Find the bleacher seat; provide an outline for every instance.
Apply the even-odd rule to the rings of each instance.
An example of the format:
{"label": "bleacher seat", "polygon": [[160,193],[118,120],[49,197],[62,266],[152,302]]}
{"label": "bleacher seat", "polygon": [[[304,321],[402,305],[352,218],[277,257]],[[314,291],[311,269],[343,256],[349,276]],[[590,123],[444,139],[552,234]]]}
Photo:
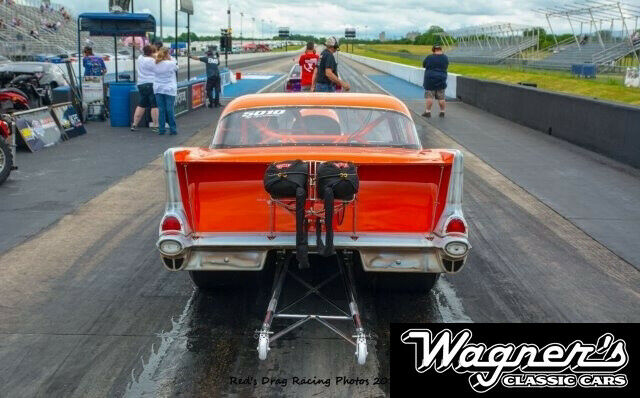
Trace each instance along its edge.
{"label": "bleacher seat", "polygon": [[[3,55],[17,57],[32,56],[36,54],[68,54],[77,52],[77,19],[72,14],[70,20],[65,20],[61,11],[62,5],[51,3],[51,10],[42,12],[39,3],[26,0],[14,0],[14,4],[10,5],[5,2],[0,3],[0,18],[3,22],[3,26],[0,30],[0,37],[2,41],[0,48]],[[92,45],[95,53],[113,52],[113,39],[106,37],[91,37]],[[42,25],[45,20],[49,23],[55,23],[60,22],[60,27],[56,29],[48,29]],[[16,27],[10,25],[14,18],[21,20],[21,25]],[[81,35],[81,44],[84,45],[88,36],[84,31]],[[32,37],[29,33],[33,30],[37,30],[39,37]]]}

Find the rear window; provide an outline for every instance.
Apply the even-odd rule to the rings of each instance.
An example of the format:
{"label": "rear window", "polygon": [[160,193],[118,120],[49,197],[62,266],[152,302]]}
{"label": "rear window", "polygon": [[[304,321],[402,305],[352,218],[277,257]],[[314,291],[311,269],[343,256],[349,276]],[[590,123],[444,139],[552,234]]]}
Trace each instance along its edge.
{"label": "rear window", "polygon": [[387,110],[363,108],[285,107],[272,107],[268,108],[255,108],[235,112],[228,115],[219,122],[211,147],[214,148],[253,147],[310,145],[333,146],[355,146],[394,147],[419,149],[420,145],[414,125],[410,118],[397,112]]}

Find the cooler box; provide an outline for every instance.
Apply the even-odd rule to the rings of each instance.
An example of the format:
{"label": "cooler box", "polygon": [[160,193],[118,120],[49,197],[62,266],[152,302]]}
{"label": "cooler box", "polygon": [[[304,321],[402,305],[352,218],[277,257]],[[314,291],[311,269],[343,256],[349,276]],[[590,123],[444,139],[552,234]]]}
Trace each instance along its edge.
{"label": "cooler box", "polygon": [[582,76],[586,78],[595,78],[596,76],[597,69],[595,64],[583,64],[582,67]]}

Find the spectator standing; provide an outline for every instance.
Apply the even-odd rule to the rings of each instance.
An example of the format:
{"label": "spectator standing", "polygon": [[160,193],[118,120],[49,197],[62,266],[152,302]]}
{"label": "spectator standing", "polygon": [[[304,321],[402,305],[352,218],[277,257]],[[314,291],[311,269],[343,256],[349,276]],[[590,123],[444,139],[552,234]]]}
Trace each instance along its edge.
{"label": "spectator standing", "polygon": [[84,69],[84,76],[104,76],[107,71],[106,66],[102,58],[94,55],[91,46],[86,46],[83,52],[84,56],[82,61]]}
{"label": "spectator standing", "polygon": [[[201,57],[191,56],[192,59],[205,63],[207,80],[206,85],[206,93],[209,100],[209,107],[218,107],[221,105],[219,99],[221,87],[221,80],[219,68],[219,57],[214,55],[213,50],[208,50],[205,56]],[[215,92],[215,97],[213,96],[213,92]]]}
{"label": "spectator standing", "polygon": [[350,91],[350,86],[346,81],[342,81],[338,76],[337,65],[334,54],[339,49],[339,41],[334,37],[329,37],[325,43],[326,49],[322,52],[318,61],[318,66],[313,76],[312,81],[313,90],[320,92],[334,92],[336,84],[340,86],[346,91]]}
{"label": "spectator standing", "polygon": [[308,42],[305,53],[300,56],[299,60],[299,64],[301,67],[301,91],[311,91],[313,76],[317,66],[319,56],[316,54],[314,42]]}
{"label": "spectator standing", "polygon": [[432,48],[432,53],[425,58],[422,65],[425,69],[423,86],[425,89],[426,109],[422,116],[427,118],[431,117],[431,109],[435,98],[438,102],[440,112],[439,116],[444,118],[446,105],[445,98],[445,90],[447,86],[447,73],[449,62],[448,57],[444,54],[441,46],[436,44]]}
{"label": "spectator standing", "polygon": [[155,56],[156,48],[150,44],[143,47],[143,53],[138,58],[136,62],[138,85],[138,89],[140,97],[139,103],[134,113],[133,122],[131,127],[131,131],[135,131],[147,108],[151,108],[152,126],[157,126],[158,120],[158,112],[155,95],[153,87],[155,76],[154,70],[155,66]]}
{"label": "spectator standing", "polygon": [[177,134],[174,106],[177,93],[177,78],[176,73],[178,70],[177,62],[170,56],[167,48],[161,48],[156,54],[156,59],[154,67],[154,78],[153,87],[159,112],[158,134],[161,135],[165,134],[165,123],[169,123],[170,135]]}

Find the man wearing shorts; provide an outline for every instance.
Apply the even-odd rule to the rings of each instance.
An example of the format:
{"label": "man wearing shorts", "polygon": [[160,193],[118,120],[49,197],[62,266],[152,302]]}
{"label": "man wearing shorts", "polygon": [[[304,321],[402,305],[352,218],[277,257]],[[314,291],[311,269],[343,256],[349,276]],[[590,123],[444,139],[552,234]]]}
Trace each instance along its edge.
{"label": "man wearing shorts", "polygon": [[151,108],[152,127],[156,128],[158,120],[158,112],[153,87],[153,82],[155,77],[153,69],[155,62],[154,55],[156,51],[155,47],[151,45],[147,45],[143,47],[143,53],[138,58],[136,62],[139,98],[139,103],[134,113],[133,122],[131,126],[131,131],[136,131],[137,127],[146,111],[147,108]]}
{"label": "man wearing shorts", "polygon": [[439,116],[444,118],[446,105],[445,98],[445,90],[447,86],[447,71],[449,63],[448,58],[443,52],[441,46],[436,44],[432,48],[432,54],[427,56],[422,63],[425,70],[423,86],[425,88],[426,106],[426,111],[421,115],[427,118],[431,117],[431,109],[433,105],[434,99],[438,101],[440,112]]}

